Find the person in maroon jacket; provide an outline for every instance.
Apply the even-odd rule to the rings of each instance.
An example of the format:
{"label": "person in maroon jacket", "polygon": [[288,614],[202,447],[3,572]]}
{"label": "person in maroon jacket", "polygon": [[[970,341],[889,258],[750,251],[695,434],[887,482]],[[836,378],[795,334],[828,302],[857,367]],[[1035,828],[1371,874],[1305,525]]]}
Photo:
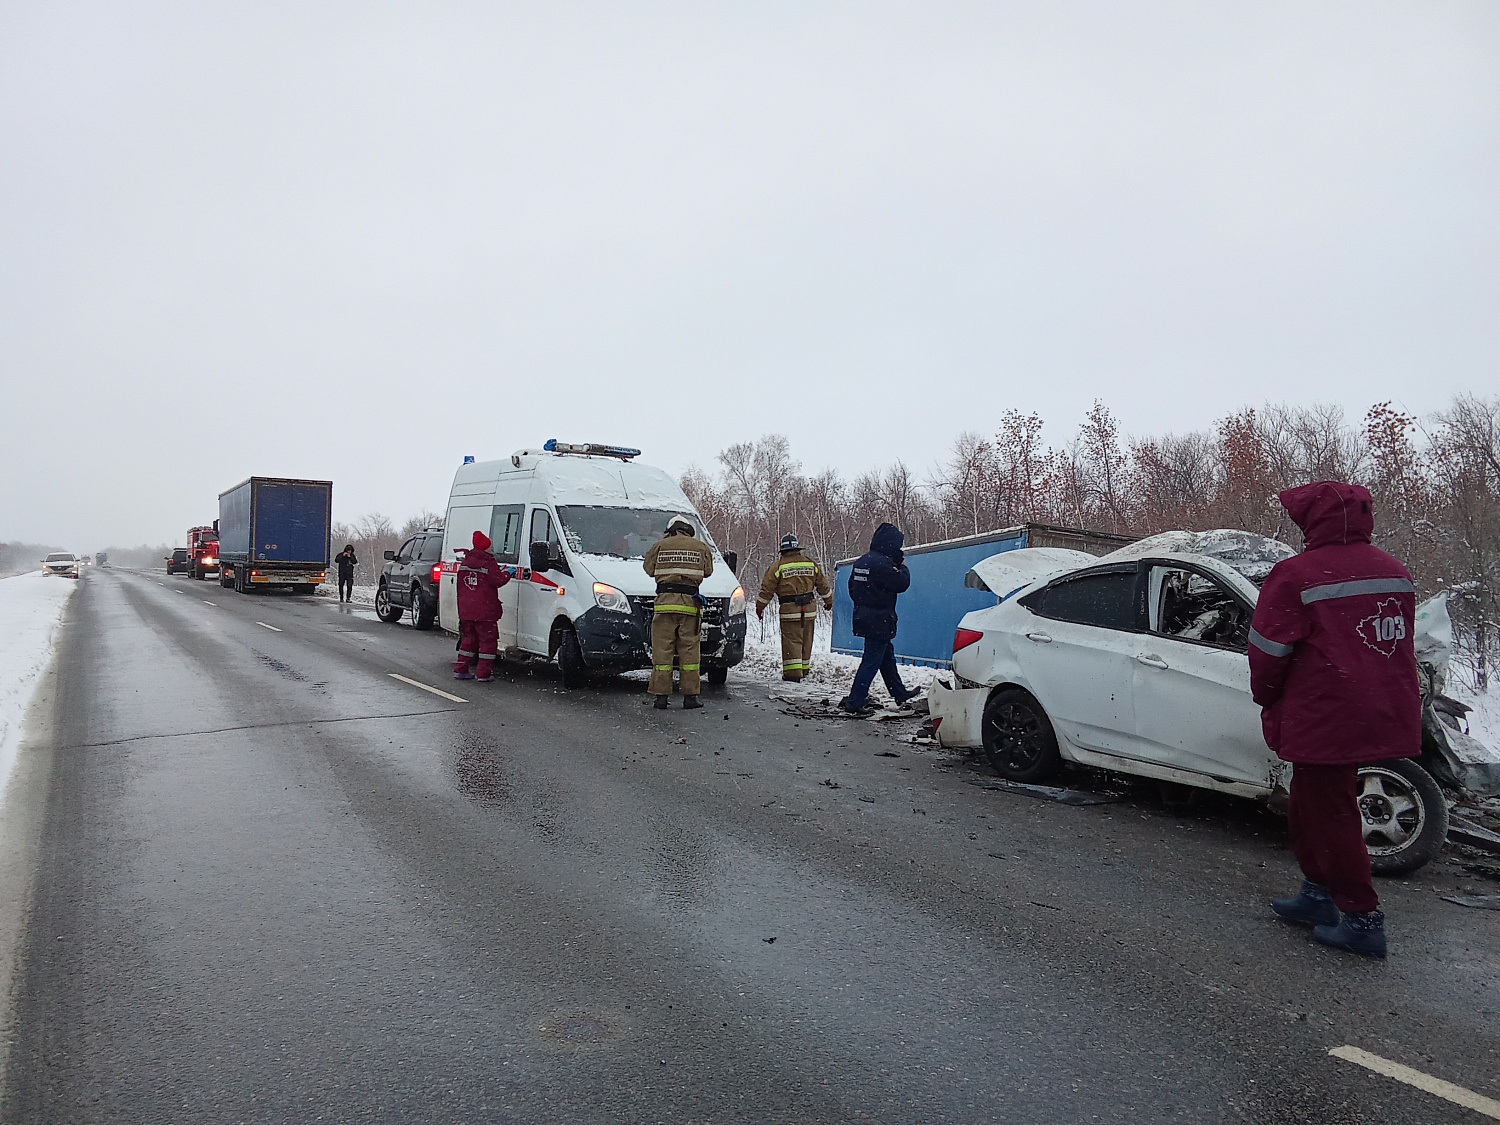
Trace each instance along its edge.
{"label": "person in maroon jacket", "polygon": [[489,551],[492,541],[481,530],[473,532],[472,549],[460,553],[456,569],[457,603],[460,631],[454,677],[461,680],[476,679],[480,682],[491,682],[493,665],[498,655],[498,622],[503,613],[498,594],[499,589],[510,581],[510,569],[499,563]]}
{"label": "person in maroon jacket", "polygon": [[1297,897],[1273,900],[1272,909],[1285,920],[1312,925],[1318,941],[1370,957],[1386,957],[1384,920],[1374,888],[1357,795],[1357,766],[1378,760],[1419,756],[1421,748],[1421,699],[1414,645],[1415,589],[1410,574],[1398,560],[1371,544],[1373,514],[1370,493],[1359,485],[1319,482],[1281,492],[1280,501],[1305,535],[1304,551],[1275,565],[1262,588],[1252,621],[1249,655],[1252,695],[1261,708],[1265,740],[1277,756],[1293,764],[1288,815],[1290,842],[1305,879]]}

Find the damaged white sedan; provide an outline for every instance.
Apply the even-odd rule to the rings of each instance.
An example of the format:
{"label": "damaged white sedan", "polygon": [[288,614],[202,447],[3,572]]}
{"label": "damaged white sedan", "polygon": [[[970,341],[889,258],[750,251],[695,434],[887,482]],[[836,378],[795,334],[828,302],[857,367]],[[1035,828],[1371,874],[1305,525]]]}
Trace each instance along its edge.
{"label": "damaged white sedan", "polygon": [[[1267,748],[1250,690],[1247,644],[1259,584],[1278,560],[1293,553],[1285,544],[1243,531],[1175,532],[1145,539],[1102,558],[1053,548],[1024,549],[993,556],[972,567],[965,583],[995,592],[998,604],[964,615],[954,636],[955,689],[936,684],[928,696],[937,738],[946,747],[981,747],[995,770],[1010,781],[1043,782],[1066,761],[1254,799],[1284,796],[1290,768]],[[1439,853],[1449,825],[1443,791],[1421,761],[1406,758],[1362,766],[1359,799],[1374,869],[1385,874],[1414,870]]]}

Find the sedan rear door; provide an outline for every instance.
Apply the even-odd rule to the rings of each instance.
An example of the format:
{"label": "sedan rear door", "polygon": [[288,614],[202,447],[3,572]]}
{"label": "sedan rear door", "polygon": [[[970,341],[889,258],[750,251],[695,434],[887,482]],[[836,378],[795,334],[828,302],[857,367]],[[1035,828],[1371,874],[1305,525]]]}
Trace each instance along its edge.
{"label": "sedan rear door", "polygon": [[1137,626],[1137,565],[1133,563],[1067,575],[1020,600],[1033,616],[1016,642],[1016,653],[1030,689],[1042,705],[1060,735],[1079,747],[1129,757],[1135,737],[1131,686],[1135,656],[1141,646]]}

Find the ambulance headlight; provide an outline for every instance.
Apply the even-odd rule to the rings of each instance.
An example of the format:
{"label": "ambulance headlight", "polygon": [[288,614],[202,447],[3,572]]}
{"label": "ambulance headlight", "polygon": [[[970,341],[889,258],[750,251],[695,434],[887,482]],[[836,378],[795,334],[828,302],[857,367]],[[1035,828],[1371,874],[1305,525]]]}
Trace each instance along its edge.
{"label": "ambulance headlight", "polygon": [[746,611],[746,600],[743,586],[737,586],[734,591],[730,599],[728,611],[729,616],[743,615]]}
{"label": "ambulance headlight", "polygon": [[608,584],[595,581],[592,586],[597,606],[606,611],[627,613],[631,612],[629,601],[627,596],[616,588]]}

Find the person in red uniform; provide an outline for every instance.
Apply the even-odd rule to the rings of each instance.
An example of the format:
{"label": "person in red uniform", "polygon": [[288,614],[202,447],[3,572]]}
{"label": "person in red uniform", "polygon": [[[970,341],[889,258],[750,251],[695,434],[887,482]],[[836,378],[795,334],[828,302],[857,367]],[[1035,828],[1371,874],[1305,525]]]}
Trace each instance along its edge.
{"label": "person in red uniform", "polygon": [[1252,696],[1262,708],[1264,739],[1277,756],[1293,764],[1288,819],[1291,846],[1305,878],[1299,895],[1271,903],[1277,916],[1312,927],[1320,942],[1370,957],[1386,957],[1384,919],[1372,881],[1356,787],[1359,764],[1421,754],[1421,697],[1414,647],[1415,589],[1410,573],[1397,559],[1370,543],[1374,522],[1370,493],[1358,485],[1324,481],[1280,492],[1282,505],[1304,533],[1305,549],[1275,566],[1261,590],[1252,621],[1249,654]]}
{"label": "person in red uniform", "polygon": [[510,581],[511,572],[490,553],[491,539],[481,531],[473,532],[472,549],[462,553],[457,564],[457,602],[460,630],[454,673],[455,679],[475,679],[479,682],[491,682],[493,665],[498,655],[498,622],[503,612],[497,591]]}

